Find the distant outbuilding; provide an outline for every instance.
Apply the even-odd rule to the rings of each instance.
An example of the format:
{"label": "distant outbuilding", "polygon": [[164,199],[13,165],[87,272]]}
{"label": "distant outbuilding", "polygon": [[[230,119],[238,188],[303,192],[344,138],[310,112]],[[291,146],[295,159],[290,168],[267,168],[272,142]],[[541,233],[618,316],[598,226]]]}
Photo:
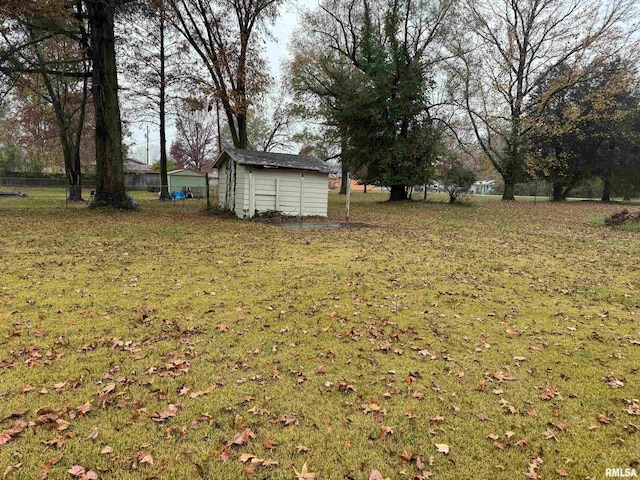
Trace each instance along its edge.
{"label": "distant outbuilding", "polygon": [[192,197],[205,197],[206,195],[207,183],[205,174],[196,171],[185,169],[173,170],[175,171],[168,172],[169,193],[177,192],[186,193],[191,192]]}
{"label": "distant outbuilding", "polygon": [[220,207],[233,211],[238,218],[250,218],[263,212],[276,212],[283,215],[294,216],[327,216],[328,192],[328,175],[333,169],[327,164],[313,157],[269,152],[252,151],[233,148],[228,148],[219,155],[214,165],[219,171],[219,183],[218,190]]}

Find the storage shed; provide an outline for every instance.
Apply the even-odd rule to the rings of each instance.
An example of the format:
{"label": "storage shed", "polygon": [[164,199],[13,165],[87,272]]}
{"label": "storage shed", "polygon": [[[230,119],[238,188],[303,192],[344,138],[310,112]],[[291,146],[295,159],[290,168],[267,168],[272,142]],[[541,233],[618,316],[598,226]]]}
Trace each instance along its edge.
{"label": "storage shed", "polygon": [[205,197],[207,185],[205,174],[187,169],[181,169],[168,172],[168,184],[170,193],[177,191],[180,192],[184,192],[189,188],[194,197]]}
{"label": "storage shed", "polygon": [[313,157],[267,152],[262,152],[228,148],[218,156],[215,165],[219,170],[219,203],[221,207],[232,211],[240,218],[251,218],[257,213],[272,211],[291,216],[327,216],[328,190],[328,174],[333,170],[329,165]]}

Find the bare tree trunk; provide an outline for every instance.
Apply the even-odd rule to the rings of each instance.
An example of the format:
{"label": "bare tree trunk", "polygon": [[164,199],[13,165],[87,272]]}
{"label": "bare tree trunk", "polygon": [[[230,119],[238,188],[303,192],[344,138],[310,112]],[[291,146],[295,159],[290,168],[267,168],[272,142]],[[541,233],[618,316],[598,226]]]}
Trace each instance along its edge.
{"label": "bare tree trunk", "polygon": [[238,130],[238,145],[236,145],[237,148],[246,149],[248,148],[248,135],[247,128],[246,115],[238,113],[236,116],[237,120]]}
{"label": "bare tree trunk", "polygon": [[556,182],[553,185],[553,195],[552,200],[555,201],[561,201],[565,200],[564,194],[565,192],[564,186],[562,183]]}
{"label": "bare tree trunk", "polygon": [[93,65],[92,89],[95,108],[96,124],[95,140],[96,146],[96,191],[94,206],[110,206],[120,208],[131,208],[132,204],[127,197],[124,181],[122,134],[120,110],[118,102],[118,85],[117,78],[114,28],[115,0],[86,0],[88,20],[91,32],[91,49]]}
{"label": "bare tree trunk", "polygon": [[390,195],[389,200],[390,202],[407,200],[407,189],[405,185],[392,185],[390,191]]}
{"label": "bare tree trunk", "polygon": [[507,201],[515,201],[515,181],[508,176],[504,176],[504,190],[502,200]]}
{"label": "bare tree trunk", "polygon": [[601,201],[604,202],[611,202],[611,177],[610,175],[606,175],[603,179],[604,184],[602,196]]}
{"label": "bare tree trunk", "polygon": [[349,182],[348,174],[348,170],[343,163],[342,168],[342,172],[341,185],[339,193],[341,195],[346,195],[347,191],[348,182]]}
{"label": "bare tree trunk", "polygon": [[[75,134],[74,156],[73,160],[72,177],[72,182],[70,188],[69,200],[74,201],[82,201],[82,186],[81,163],[81,142],[86,114],[86,109],[88,94],[88,78],[89,66],[86,60],[83,65],[83,71],[85,75],[83,80],[82,101],[80,109],[77,128]],[[83,28],[83,35],[87,35]]]}
{"label": "bare tree trunk", "polygon": [[166,137],[166,86],[165,63],[165,16],[164,7],[162,7],[160,12],[159,21],[160,53],[159,51],[160,69],[159,111],[160,129],[159,133],[160,137],[160,174],[161,180],[160,201],[172,199],[168,190],[168,173],[167,160]]}
{"label": "bare tree trunk", "polygon": [[348,183],[350,182],[349,173],[345,157],[347,149],[347,140],[345,135],[341,133],[341,150],[340,157],[342,173],[341,186],[339,194],[342,195],[346,195]]}

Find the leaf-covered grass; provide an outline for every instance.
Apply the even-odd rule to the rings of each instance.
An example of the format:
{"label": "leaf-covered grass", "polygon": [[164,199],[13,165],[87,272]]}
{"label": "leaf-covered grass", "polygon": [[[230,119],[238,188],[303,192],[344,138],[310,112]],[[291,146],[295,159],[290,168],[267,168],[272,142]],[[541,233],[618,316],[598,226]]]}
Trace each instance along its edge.
{"label": "leaf-covered grass", "polygon": [[[640,305],[640,239],[637,231],[606,228],[591,219],[609,216],[618,207],[593,203],[507,203],[474,198],[466,209],[448,205],[431,194],[429,202],[387,204],[381,194],[353,194],[351,220],[376,225],[372,228],[297,232],[259,223],[205,216],[200,201],[161,204],[149,194],[136,194],[143,208],[131,213],[94,211],[78,206],[64,207],[64,194],[42,190],[25,199],[0,199],[0,469],[9,478],[82,478],[273,478],[367,479],[375,469],[385,478],[492,479],[541,478],[604,478],[606,468],[638,468],[640,436]],[[343,197],[330,195],[331,217],[339,221],[343,214]]]}

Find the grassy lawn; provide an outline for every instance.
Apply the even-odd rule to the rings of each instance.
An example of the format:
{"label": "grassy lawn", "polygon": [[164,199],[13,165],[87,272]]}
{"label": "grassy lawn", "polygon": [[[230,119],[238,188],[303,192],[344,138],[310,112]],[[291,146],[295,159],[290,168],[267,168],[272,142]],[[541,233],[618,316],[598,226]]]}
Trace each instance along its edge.
{"label": "grassy lawn", "polygon": [[[0,199],[0,471],[8,478],[107,478],[314,479],[405,479],[605,478],[605,468],[640,468],[640,238],[637,230],[604,228],[601,220],[622,207],[581,201],[563,204],[520,202],[509,204],[479,198],[459,206],[447,206],[445,197],[430,194],[430,201],[391,205],[382,194],[353,194],[352,221],[375,224],[376,228],[295,232],[260,223],[204,216],[201,201],[162,205],[149,193],[134,194],[143,207],[134,213],[98,212],[64,203],[64,191],[33,190],[28,199]],[[341,220],[344,199],[331,194],[331,217]]]}

